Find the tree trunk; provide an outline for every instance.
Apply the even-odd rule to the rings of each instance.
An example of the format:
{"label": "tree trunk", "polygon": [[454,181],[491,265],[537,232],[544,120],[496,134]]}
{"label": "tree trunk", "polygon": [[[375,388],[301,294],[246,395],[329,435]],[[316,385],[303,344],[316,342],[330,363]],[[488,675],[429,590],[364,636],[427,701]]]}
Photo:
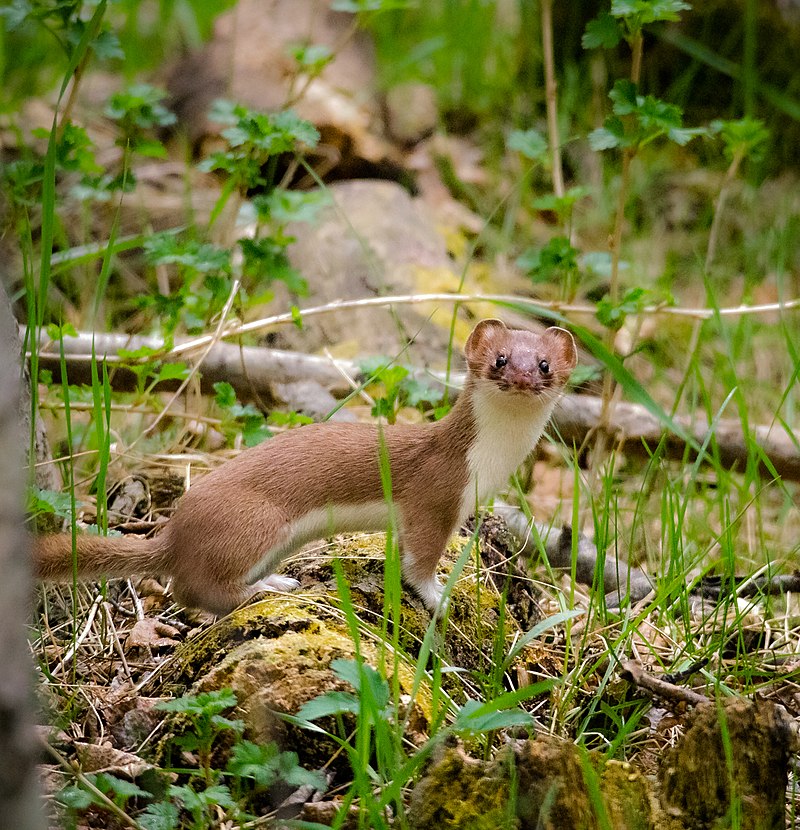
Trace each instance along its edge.
{"label": "tree trunk", "polygon": [[33,725],[32,674],[25,625],[29,616],[32,585],[27,534],[24,529],[22,497],[25,481],[23,462],[25,442],[19,419],[20,365],[16,326],[7,297],[4,291],[0,294],[0,389],[4,390],[0,398],[0,574],[0,667],[0,803],[0,826],[20,830],[37,830],[44,827],[36,769],[37,747]]}

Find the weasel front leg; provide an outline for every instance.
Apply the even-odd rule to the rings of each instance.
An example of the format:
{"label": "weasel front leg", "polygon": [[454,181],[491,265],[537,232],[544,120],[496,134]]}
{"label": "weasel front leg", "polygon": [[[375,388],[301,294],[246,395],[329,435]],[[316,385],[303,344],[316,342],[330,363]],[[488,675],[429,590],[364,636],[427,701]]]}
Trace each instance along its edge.
{"label": "weasel front leg", "polygon": [[285,593],[293,591],[299,587],[300,583],[297,579],[290,577],[273,573],[253,583],[251,587],[258,591],[269,591]]}
{"label": "weasel front leg", "polygon": [[436,573],[439,561],[453,530],[453,523],[443,521],[441,516],[421,515],[415,511],[412,523],[403,529],[401,534],[403,575],[406,581],[414,590],[429,610],[435,611],[441,600],[444,588]]}

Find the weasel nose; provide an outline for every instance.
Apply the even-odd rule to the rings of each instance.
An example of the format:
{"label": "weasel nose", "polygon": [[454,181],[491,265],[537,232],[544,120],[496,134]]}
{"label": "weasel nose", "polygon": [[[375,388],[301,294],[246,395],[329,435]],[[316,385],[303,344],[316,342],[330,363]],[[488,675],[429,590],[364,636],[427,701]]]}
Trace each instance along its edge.
{"label": "weasel nose", "polygon": [[513,376],[512,380],[515,386],[521,389],[530,390],[534,390],[538,388],[538,384],[539,378],[538,374],[533,367],[518,367]]}

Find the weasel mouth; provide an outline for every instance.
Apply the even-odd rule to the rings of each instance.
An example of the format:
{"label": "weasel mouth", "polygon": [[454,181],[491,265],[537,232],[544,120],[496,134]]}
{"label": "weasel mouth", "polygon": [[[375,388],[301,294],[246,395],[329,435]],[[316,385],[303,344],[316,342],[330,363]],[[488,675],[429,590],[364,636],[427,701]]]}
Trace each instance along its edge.
{"label": "weasel mouth", "polygon": [[516,379],[512,380],[508,380],[501,384],[501,388],[506,392],[522,396],[538,396],[544,391],[541,385],[526,379]]}

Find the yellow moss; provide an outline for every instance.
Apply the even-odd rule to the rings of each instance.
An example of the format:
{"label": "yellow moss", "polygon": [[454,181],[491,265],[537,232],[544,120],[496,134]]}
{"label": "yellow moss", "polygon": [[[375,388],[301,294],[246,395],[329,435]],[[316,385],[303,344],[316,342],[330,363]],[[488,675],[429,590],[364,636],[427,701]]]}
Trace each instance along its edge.
{"label": "yellow moss", "polygon": [[[324,631],[337,631],[347,638],[331,557],[316,552],[312,555],[302,552],[288,564],[287,572],[301,581],[301,589],[295,594],[265,594],[264,599],[236,611],[189,640],[176,651],[174,662],[166,678],[177,693],[225,659],[233,648],[256,639],[273,639],[294,631],[309,637]],[[489,646],[496,638],[499,621],[498,596],[490,586],[483,585],[477,590],[474,560],[470,560],[454,588],[450,604],[450,621],[444,637],[436,645],[446,662],[472,672],[485,673],[491,669],[492,650]],[[361,534],[337,539],[331,550],[338,554],[341,566],[349,585],[355,608],[367,631],[372,628],[375,643],[384,624],[384,560],[385,538],[384,534]],[[430,613],[405,585],[402,592],[399,641],[401,653],[415,661],[431,620]],[[453,539],[442,559],[440,574],[444,579],[469,540],[462,537]],[[458,674],[449,672],[446,676],[446,690],[459,700],[464,694]],[[507,617],[502,637],[508,642],[518,629],[511,619]]]}
{"label": "yellow moss", "polygon": [[666,826],[662,822],[654,823],[652,788],[642,774],[628,763],[611,760],[604,767],[601,778],[601,787],[611,826],[623,830],[645,830],[657,826],[666,830]]}
{"label": "yellow moss", "polygon": [[487,763],[467,757],[459,745],[439,749],[435,760],[413,791],[409,812],[411,826],[420,830],[436,827],[463,830],[495,830],[500,827],[509,828],[517,825],[508,821],[509,782],[507,776],[495,776]]}

